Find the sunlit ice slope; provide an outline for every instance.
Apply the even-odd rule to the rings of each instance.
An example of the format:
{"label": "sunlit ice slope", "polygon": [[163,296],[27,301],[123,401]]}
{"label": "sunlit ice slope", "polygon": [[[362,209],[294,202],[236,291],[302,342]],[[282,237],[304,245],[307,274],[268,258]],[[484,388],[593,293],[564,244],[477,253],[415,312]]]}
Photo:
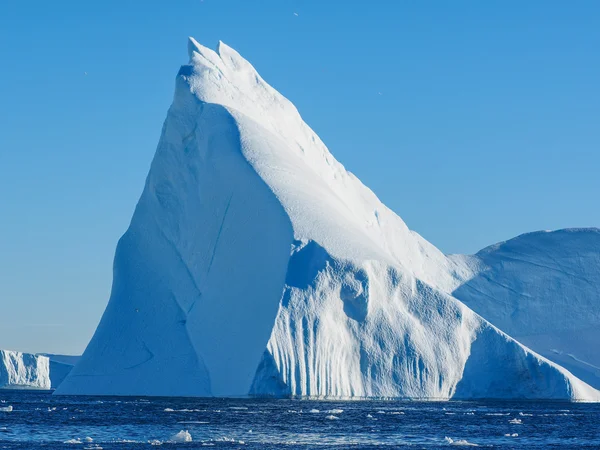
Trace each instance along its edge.
{"label": "sunlit ice slope", "polygon": [[352,174],[343,169],[289,101],[267,84],[247,61],[222,42],[214,52],[189,39],[190,62],[178,74],[174,98],[145,187],[129,227],[116,249],[112,295],[100,324],[79,363],[56,392],[62,394],[240,396],[251,394],[261,396],[463,398],[542,398],[596,400],[599,393],[561,367],[542,358],[486,321],[450,294],[473,273],[470,265],[448,258],[413,231]]}

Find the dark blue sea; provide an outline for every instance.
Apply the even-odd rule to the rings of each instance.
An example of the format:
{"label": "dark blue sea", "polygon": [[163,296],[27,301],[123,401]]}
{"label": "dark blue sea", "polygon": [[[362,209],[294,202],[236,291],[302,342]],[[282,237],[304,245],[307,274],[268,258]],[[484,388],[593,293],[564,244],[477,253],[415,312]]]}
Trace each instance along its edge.
{"label": "dark blue sea", "polygon": [[325,449],[358,449],[410,447],[418,449],[451,448],[455,446],[477,446],[489,448],[531,449],[570,448],[587,448],[600,449],[600,406],[595,404],[539,402],[495,402],[327,401],[239,399],[59,397],[46,392],[24,391],[0,391],[0,448],[11,449],[124,449],[159,448],[296,449],[314,448]]}

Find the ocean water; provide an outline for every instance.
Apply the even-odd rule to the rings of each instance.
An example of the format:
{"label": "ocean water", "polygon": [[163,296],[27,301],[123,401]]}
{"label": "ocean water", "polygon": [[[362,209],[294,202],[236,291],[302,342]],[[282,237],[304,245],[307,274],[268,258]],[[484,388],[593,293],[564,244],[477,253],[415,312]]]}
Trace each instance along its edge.
{"label": "ocean water", "polygon": [[411,447],[428,449],[475,445],[490,448],[530,449],[565,448],[600,448],[600,405],[579,403],[454,401],[449,402],[379,401],[318,401],[296,400],[90,397],[58,397],[46,392],[24,391],[0,391],[0,448],[13,449],[94,449],[191,448],[295,449],[316,448],[355,449]]}

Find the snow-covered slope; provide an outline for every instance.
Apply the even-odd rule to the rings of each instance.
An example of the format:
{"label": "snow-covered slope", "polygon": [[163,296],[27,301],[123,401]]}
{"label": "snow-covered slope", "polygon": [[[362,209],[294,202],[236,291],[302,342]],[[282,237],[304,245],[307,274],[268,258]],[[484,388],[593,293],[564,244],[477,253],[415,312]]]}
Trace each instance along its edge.
{"label": "snow-covered slope", "polygon": [[569,229],[550,232],[529,233],[489,247],[470,257],[454,257],[471,268],[472,272],[467,278],[467,282],[454,291],[454,295],[475,311],[516,339],[542,355],[566,368],[584,381],[600,390],[600,354],[597,347],[600,342],[600,229]]}
{"label": "snow-covered slope", "polygon": [[559,366],[539,356],[493,326],[451,295],[461,282],[473,276],[473,268],[463,260],[449,259],[408,227],[353,175],[345,170],[302,119],[293,105],[265,82],[245,59],[221,42],[216,52],[189,40],[190,63],[178,73],[175,94],[147,181],[127,232],[119,242],[115,256],[113,290],[103,318],[83,357],[56,393],[67,394],[182,395],[291,395],[325,397],[516,397],[596,400],[600,394]]}
{"label": "snow-covered slope", "polygon": [[5,350],[0,350],[0,388],[21,388],[50,389],[51,385],[50,378],[49,359],[44,356]]}

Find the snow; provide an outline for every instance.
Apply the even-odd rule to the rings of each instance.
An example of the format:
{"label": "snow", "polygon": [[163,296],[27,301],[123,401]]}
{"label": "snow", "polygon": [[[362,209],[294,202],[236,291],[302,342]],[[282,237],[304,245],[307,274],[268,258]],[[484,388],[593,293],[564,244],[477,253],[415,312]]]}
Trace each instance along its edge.
{"label": "snow", "polygon": [[266,83],[245,58],[221,42],[216,52],[189,39],[189,62],[178,73],[174,97],[142,195],[129,227],[117,245],[112,292],[107,309],[82,358],[56,392],[62,394],[201,396],[294,396],[319,398],[398,397],[438,399],[459,398],[538,398],[598,400],[600,393],[560,366],[544,358],[511,337],[504,328],[473,305],[484,304],[473,295],[463,304],[461,290],[483,274],[487,263],[480,257],[448,257],[413,231],[352,174],[346,171],[301,117],[292,103]]}
{"label": "snow", "polygon": [[0,388],[21,388],[50,389],[51,385],[50,378],[50,363],[47,357],[38,355],[6,350],[0,350]]}

